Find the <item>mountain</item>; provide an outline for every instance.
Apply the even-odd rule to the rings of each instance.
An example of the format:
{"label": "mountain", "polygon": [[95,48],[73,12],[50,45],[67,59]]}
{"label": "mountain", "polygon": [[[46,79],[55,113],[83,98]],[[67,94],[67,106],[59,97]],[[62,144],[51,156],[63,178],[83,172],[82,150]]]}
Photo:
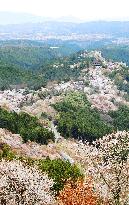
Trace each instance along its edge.
{"label": "mountain", "polygon": [[[27,13],[10,12],[4,11],[5,12],[0,12],[0,38],[4,33],[8,34],[12,34],[10,36],[18,35],[18,39],[19,38],[23,37],[23,34],[27,35],[36,35],[40,34],[51,35],[70,35],[74,33],[75,34],[103,34],[115,36],[120,37],[127,37],[129,34],[129,21],[98,21],[84,22],[75,17],[71,16],[64,16],[57,18],[45,17]],[[19,34],[22,34],[20,37]]]}
{"label": "mountain", "polygon": [[[113,21],[109,22],[105,21],[85,22],[81,23],[70,22],[66,22],[66,17],[64,21],[60,19],[51,21],[50,19],[46,19],[41,17],[37,17],[29,15],[29,16],[18,14],[19,15],[18,17],[16,13],[15,15],[12,15],[8,20],[8,22],[6,18],[4,19],[0,14],[0,24],[4,24],[0,26],[0,33],[6,33],[11,34],[11,36],[18,34],[18,38],[20,38],[19,34],[33,35],[33,36],[38,34],[51,35],[70,35],[74,33],[75,34],[103,34],[115,36],[120,37],[128,37],[129,35],[129,21],[122,22],[120,21]],[[9,25],[5,25],[5,22],[11,24]],[[69,20],[71,19],[67,20],[67,21],[71,21]]]}

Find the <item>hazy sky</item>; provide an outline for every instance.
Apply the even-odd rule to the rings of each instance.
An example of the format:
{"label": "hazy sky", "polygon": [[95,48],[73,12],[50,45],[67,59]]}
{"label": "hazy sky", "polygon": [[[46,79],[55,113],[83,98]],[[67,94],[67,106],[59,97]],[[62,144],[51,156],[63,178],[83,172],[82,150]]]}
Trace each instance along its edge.
{"label": "hazy sky", "polygon": [[87,20],[101,20],[105,19],[110,20],[110,19],[117,20],[124,20],[128,19],[129,21],[129,0],[0,0],[0,11],[8,11],[25,12],[43,16],[57,17],[64,16],[72,16]]}

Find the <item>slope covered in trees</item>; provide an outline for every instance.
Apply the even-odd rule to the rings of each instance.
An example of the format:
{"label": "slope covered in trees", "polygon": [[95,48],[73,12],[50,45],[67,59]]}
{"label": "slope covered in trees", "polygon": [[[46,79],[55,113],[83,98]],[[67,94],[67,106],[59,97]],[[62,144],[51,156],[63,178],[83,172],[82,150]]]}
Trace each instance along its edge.
{"label": "slope covered in trees", "polygon": [[40,67],[42,65],[47,61],[49,61],[59,56],[60,56],[56,50],[53,51],[53,50],[48,47],[37,47],[29,46],[31,47],[19,46],[11,46],[7,47],[1,47],[0,50],[0,63],[10,66],[16,66],[23,69],[36,69]]}
{"label": "slope covered in trees", "polygon": [[45,81],[45,80],[42,76],[35,72],[25,70],[17,68],[17,67],[6,66],[4,65],[0,65],[0,89],[2,89],[2,90],[11,88],[16,87],[28,87],[32,89],[37,89],[46,84]]}
{"label": "slope covered in trees", "polygon": [[128,73],[129,69],[128,67],[124,67],[118,70],[114,70],[111,74],[110,72],[109,76],[113,81],[114,79],[115,84],[117,85],[118,89],[122,90],[128,93],[129,95],[129,71]]}
{"label": "slope covered in trees", "polygon": [[8,66],[13,66],[18,67],[24,69],[31,69],[36,70],[38,69],[47,62],[50,62],[51,60],[70,55],[79,50],[79,46],[73,44],[67,43],[60,41],[57,44],[56,42],[51,40],[49,43],[49,41],[45,42],[41,41],[21,40],[11,40],[7,41],[0,41],[0,64],[4,64]]}
{"label": "slope covered in trees", "polygon": [[25,142],[29,141],[28,140],[37,142],[43,144],[47,144],[49,140],[54,140],[54,135],[52,132],[45,128],[39,123],[37,118],[29,115],[25,113],[22,113],[18,114],[14,112],[9,112],[1,108],[0,109],[0,126],[1,128],[5,128],[14,133],[19,134],[20,134]]}
{"label": "slope covered in trees", "polygon": [[[108,204],[119,205],[128,204],[128,161],[129,157],[128,153],[129,133],[124,131],[111,134],[96,141],[92,145],[88,143],[84,144],[80,142],[76,142],[76,146],[71,151],[75,151],[75,156],[76,162],[80,164],[83,168],[84,172],[80,171],[76,164],[72,165],[68,162],[60,159],[52,160],[48,159],[44,160],[43,159],[39,160],[16,155],[16,151],[10,149],[10,147],[5,144],[0,144],[0,176],[1,180],[0,199],[1,204],[10,204],[13,200],[13,204],[24,203],[50,204],[47,202],[51,202],[50,205],[69,205],[73,204],[78,205],[83,204],[96,205],[101,204],[103,205]],[[54,189],[54,193],[50,191]],[[54,200],[54,204],[52,203],[52,199]],[[57,197],[55,199],[55,193]]]}
{"label": "slope covered in trees", "polygon": [[58,103],[54,105],[54,107],[59,113],[59,115],[57,119],[58,123],[58,129],[61,134],[67,138],[68,137],[73,137],[73,138],[85,141],[85,140],[91,142],[107,134],[112,132],[113,130],[111,127],[106,124],[101,120],[99,112],[96,110],[91,108],[91,106],[88,101],[85,95],[81,94],[82,93],[74,92],[76,93],[71,93],[66,96],[64,100],[64,101]]}
{"label": "slope covered in trees", "polygon": [[129,46],[127,45],[128,46],[122,45],[110,45],[112,46],[108,46],[102,49],[101,48],[103,56],[107,59],[112,59],[112,60],[121,62],[121,61],[125,63],[129,66]]}
{"label": "slope covered in trees", "polygon": [[129,107],[125,106],[120,106],[118,110],[116,111],[110,111],[109,113],[113,120],[113,124],[116,129],[122,131],[127,130],[125,131],[129,131]]}
{"label": "slope covered in trees", "polygon": [[[30,70],[27,64],[27,69],[24,69],[24,65],[20,69],[17,65],[17,61],[14,66],[10,66],[7,64],[11,62],[5,54],[5,57],[7,57],[7,61],[3,59],[2,58],[2,62],[0,62],[0,89],[7,89],[12,87],[16,85],[18,85],[22,87],[28,87],[32,89],[39,89],[39,88],[44,86],[47,82],[55,80],[58,81],[67,81],[69,80],[78,78],[80,74],[81,69],[82,69],[88,66],[89,64],[90,59],[88,59],[78,58],[80,53],[75,53],[77,54],[73,54],[68,57],[62,57],[54,59],[48,60],[47,56],[46,59],[43,64],[43,58],[41,61],[42,63],[42,67],[41,65],[36,69],[32,70],[32,66]],[[28,58],[27,53],[24,55],[24,58]],[[18,55],[21,59],[22,63],[23,63],[22,59],[22,55]],[[33,60],[29,56],[30,60],[30,64],[31,64]],[[34,53],[35,59],[36,61],[36,56]],[[15,56],[16,59],[15,53],[12,54]],[[40,49],[40,47],[37,48]],[[47,54],[48,53],[44,54],[47,55]]]}

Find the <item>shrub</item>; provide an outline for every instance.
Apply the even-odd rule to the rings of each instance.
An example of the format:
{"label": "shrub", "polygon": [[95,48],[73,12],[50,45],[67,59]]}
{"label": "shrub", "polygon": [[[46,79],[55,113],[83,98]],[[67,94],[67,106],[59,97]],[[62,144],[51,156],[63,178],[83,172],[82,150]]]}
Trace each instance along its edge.
{"label": "shrub", "polygon": [[44,172],[47,172],[49,177],[53,179],[54,181],[53,190],[56,194],[60,193],[58,192],[63,189],[64,185],[67,181],[68,179],[72,179],[70,180],[75,181],[80,177],[82,178],[83,176],[80,171],[78,167],[75,165],[71,165],[70,162],[59,159],[53,160],[48,159],[44,160],[40,160],[39,165],[40,169]]}
{"label": "shrub", "polygon": [[0,146],[0,159],[5,158],[8,160],[12,160],[16,157],[14,153],[12,152],[10,148],[7,144],[1,143]]}

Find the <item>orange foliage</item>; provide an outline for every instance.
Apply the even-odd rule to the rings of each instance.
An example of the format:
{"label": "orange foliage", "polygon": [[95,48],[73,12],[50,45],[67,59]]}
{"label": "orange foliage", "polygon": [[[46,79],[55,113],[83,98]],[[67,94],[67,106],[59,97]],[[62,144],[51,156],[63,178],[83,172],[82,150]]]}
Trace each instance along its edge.
{"label": "orange foliage", "polygon": [[88,178],[87,183],[83,183],[85,182],[82,180],[77,181],[76,183],[70,182],[67,183],[64,188],[63,191],[60,192],[59,197],[59,204],[62,205],[97,205],[97,197],[93,190],[93,186],[92,181],[93,180],[89,179]]}

